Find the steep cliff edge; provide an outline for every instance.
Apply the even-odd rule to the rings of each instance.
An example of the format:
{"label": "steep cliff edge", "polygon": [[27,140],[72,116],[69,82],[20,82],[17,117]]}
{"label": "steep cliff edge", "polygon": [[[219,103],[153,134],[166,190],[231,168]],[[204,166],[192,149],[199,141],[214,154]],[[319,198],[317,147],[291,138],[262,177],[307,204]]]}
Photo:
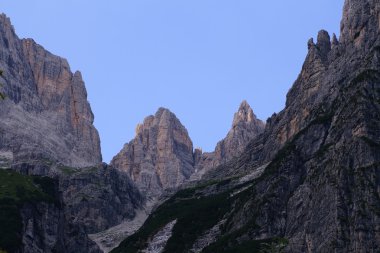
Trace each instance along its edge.
{"label": "steep cliff edge", "polygon": [[136,252],[151,241],[155,231],[176,220],[171,237],[166,243],[163,252],[256,252],[274,250],[288,252],[353,252],[357,253],[376,252],[380,247],[380,72],[380,2],[372,0],[345,0],[339,41],[334,34],[332,40],[326,31],[319,31],[316,43],[311,39],[308,43],[308,54],[299,76],[288,94],[284,110],[268,119],[264,133],[249,143],[242,155],[210,171],[205,176],[207,180],[197,187],[180,191],[155,211],[150,217],[139,232],[126,240],[114,252]]}
{"label": "steep cliff edge", "polygon": [[70,166],[79,167],[89,166],[101,163],[100,142],[98,133],[93,124],[94,117],[87,99],[87,93],[80,72],[72,73],[66,60],[50,53],[30,39],[20,40],[17,36],[8,18],[3,13],[0,17],[0,69],[3,70],[2,90],[8,98],[1,102],[0,113],[0,155],[4,153],[12,156],[15,163],[22,161],[38,159],[50,159]]}

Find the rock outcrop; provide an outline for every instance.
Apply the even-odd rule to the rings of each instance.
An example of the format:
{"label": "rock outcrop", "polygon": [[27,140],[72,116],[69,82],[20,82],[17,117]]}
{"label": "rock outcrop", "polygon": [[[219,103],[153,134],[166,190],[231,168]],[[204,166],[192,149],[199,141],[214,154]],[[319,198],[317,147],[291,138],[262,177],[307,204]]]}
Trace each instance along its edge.
{"label": "rock outcrop", "polygon": [[71,166],[80,167],[90,166],[101,163],[100,142],[97,130],[93,126],[94,117],[87,99],[87,93],[80,72],[72,73],[66,60],[52,54],[30,39],[20,40],[17,36],[8,18],[3,13],[0,17],[0,68],[3,72],[3,78],[0,77],[1,89],[7,98],[1,102],[0,111],[0,151],[12,154],[15,163],[38,159],[47,159]]}
{"label": "rock outcrop", "polygon": [[23,224],[22,251],[20,252],[42,252],[46,253],[61,252],[75,253],[79,252],[98,253],[102,252],[94,242],[89,239],[82,227],[68,222],[65,218],[63,209],[52,204],[44,203],[40,203],[36,204],[25,204],[21,210],[21,215]]}
{"label": "rock outcrop", "polygon": [[225,163],[243,152],[249,142],[261,134],[264,130],[265,124],[257,118],[249,104],[244,100],[235,114],[233,120],[232,126],[226,137],[222,140],[218,142],[214,152],[208,153],[203,153],[199,150],[195,150],[195,169],[196,173],[192,175],[192,179],[199,179],[209,170]]}
{"label": "rock outcrop", "polygon": [[62,192],[63,201],[66,205],[65,214],[68,220],[83,227],[87,234],[100,232],[125,221],[133,219],[136,214],[136,210],[143,206],[145,199],[126,173],[105,165],[98,167],[93,167],[85,169],[57,168],[65,174],[60,176],[60,188]]}
{"label": "rock outcrop", "polygon": [[190,177],[194,170],[193,155],[193,145],[185,128],[173,113],[166,109],[160,108],[154,116],[147,117],[142,124],[137,126],[136,131],[136,137],[130,142],[112,159],[111,165],[121,170],[126,171],[137,185],[141,191],[149,196],[156,196],[161,194],[164,189],[176,188],[184,181]]}
{"label": "rock outcrop", "polygon": [[46,177],[23,175],[10,169],[0,169],[0,244],[0,251],[5,252],[44,252],[48,253],[59,252],[68,252],[72,253],[83,252],[99,253],[101,252],[95,243],[90,240],[82,226],[71,222],[66,218],[65,211],[65,206],[62,200],[57,180]]}

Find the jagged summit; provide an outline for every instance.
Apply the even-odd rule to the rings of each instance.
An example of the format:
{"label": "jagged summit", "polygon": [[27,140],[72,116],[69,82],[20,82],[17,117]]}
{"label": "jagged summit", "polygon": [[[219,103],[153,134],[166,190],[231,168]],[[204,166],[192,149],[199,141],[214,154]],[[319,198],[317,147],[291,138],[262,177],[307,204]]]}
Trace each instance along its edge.
{"label": "jagged summit", "polygon": [[192,174],[194,170],[193,165],[193,145],[186,129],[172,112],[165,108],[159,108],[155,115],[151,115],[145,118],[142,124],[139,124],[136,129],[136,135],[134,139],[124,146],[124,148],[112,159],[111,163],[114,167],[127,172],[143,192],[149,196],[157,196],[161,194],[164,189],[173,188],[178,186]]}
{"label": "jagged summit", "polygon": [[252,109],[246,100],[243,100],[240,105],[237,113],[235,113],[232,125],[233,128],[242,122],[248,123],[257,120],[255,115],[254,114]]}
{"label": "jagged summit", "polygon": [[[169,110],[169,109],[162,107],[160,107],[156,112],[154,115],[150,115],[144,118],[143,123],[136,126],[136,135],[138,135],[145,128],[151,127],[153,125],[175,125],[179,127],[183,127],[181,123],[174,113]],[[187,132],[186,128],[182,129]]]}
{"label": "jagged summit", "polygon": [[192,179],[198,179],[208,171],[224,163],[241,154],[249,142],[258,136],[264,131],[265,125],[262,121],[257,118],[252,109],[246,100],[243,100],[234,116],[231,128],[225,138],[217,143],[214,152],[200,154],[201,150],[196,150],[195,155],[196,159],[195,164],[195,168],[196,174],[193,175]]}
{"label": "jagged summit", "polygon": [[322,55],[326,55],[330,52],[331,48],[331,43],[330,36],[328,32],[324,30],[321,30],[318,34],[317,39],[317,43],[316,45],[319,50],[320,50]]}
{"label": "jagged summit", "polygon": [[243,100],[234,116],[231,130],[228,133],[225,139],[224,139],[217,144],[215,151],[216,157],[220,160],[218,165],[236,156],[242,152],[249,141],[263,132],[265,125],[262,121],[257,118],[252,109],[246,100]]}

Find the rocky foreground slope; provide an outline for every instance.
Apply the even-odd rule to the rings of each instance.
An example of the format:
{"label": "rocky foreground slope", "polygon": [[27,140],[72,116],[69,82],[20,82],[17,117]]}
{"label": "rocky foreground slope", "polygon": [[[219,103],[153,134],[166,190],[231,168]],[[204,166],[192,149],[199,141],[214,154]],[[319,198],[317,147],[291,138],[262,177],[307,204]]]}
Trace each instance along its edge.
{"label": "rocky foreground slope", "polygon": [[[345,0],[340,38],[332,37],[325,31],[320,31],[315,44],[313,40],[308,41],[308,54],[300,74],[287,96],[286,108],[268,120],[263,134],[249,143],[242,155],[206,173],[204,183],[179,192],[155,210],[138,232],[124,241],[114,252],[289,252],[377,252],[380,247],[380,52],[380,2],[376,0]],[[161,244],[151,245],[163,234],[167,235]],[[160,251],[148,251],[154,247],[163,249]]]}

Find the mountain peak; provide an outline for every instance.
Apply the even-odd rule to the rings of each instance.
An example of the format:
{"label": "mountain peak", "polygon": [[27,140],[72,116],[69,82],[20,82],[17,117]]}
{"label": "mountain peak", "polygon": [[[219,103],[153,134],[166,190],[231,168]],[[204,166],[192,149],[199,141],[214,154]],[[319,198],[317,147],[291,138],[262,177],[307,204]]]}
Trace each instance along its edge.
{"label": "mountain peak", "polygon": [[174,114],[167,108],[163,107],[159,107],[156,113],[156,115],[161,115],[163,113],[167,113]]}
{"label": "mountain peak", "polygon": [[241,154],[249,142],[258,136],[264,131],[265,125],[261,120],[257,119],[252,109],[246,100],[243,100],[234,116],[232,127],[225,138],[217,143],[216,147],[214,152],[201,154],[203,153],[199,150],[196,152],[195,157],[201,157],[195,159],[197,174],[193,176],[193,178],[202,177],[202,175],[211,169],[216,167],[219,165],[224,163]]}
{"label": "mountain peak", "polygon": [[193,145],[186,129],[181,123],[174,113],[165,108],[160,107],[155,114],[145,118],[142,124],[137,125],[136,132],[136,137],[130,142],[115,156],[111,162],[112,165],[119,169],[127,172],[142,192],[150,196],[156,196],[161,194],[164,189],[177,187],[193,173]]}
{"label": "mountain peak", "polygon": [[161,121],[170,121],[179,122],[179,121],[175,114],[168,109],[163,107],[160,107],[157,111],[154,116],[155,118]]}
{"label": "mountain peak", "polygon": [[2,28],[5,29],[9,29],[10,27],[10,30],[14,33],[15,31],[13,25],[12,26],[10,18],[5,15],[4,13],[0,13],[0,23]]}
{"label": "mountain peak", "polygon": [[252,109],[246,100],[243,100],[240,105],[238,111],[235,113],[233,121],[233,127],[236,127],[239,123],[244,122],[242,123],[247,123],[255,121],[257,119],[255,114],[254,114]]}
{"label": "mountain peak", "polygon": [[331,49],[331,43],[330,36],[328,32],[324,30],[320,30],[317,37],[317,43],[316,45],[320,51],[321,51],[323,55],[327,55],[327,54]]}

